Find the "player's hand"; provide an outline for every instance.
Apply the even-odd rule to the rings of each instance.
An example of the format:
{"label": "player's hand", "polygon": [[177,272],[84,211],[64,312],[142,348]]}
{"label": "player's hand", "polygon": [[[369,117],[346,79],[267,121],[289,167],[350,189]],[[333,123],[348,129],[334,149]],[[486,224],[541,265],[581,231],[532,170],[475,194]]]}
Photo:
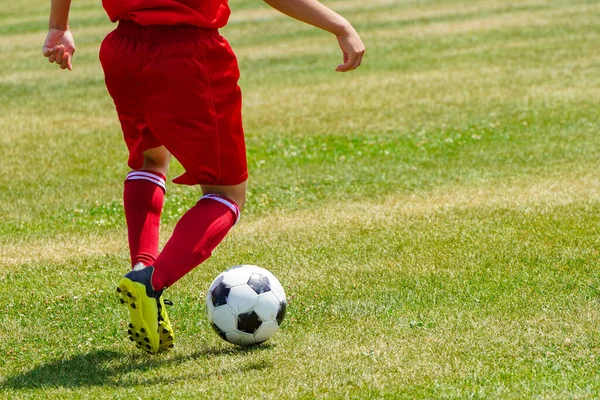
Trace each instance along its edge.
{"label": "player's hand", "polygon": [[366,49],[360,37],[354,28],[350,26],[344,34],[337,36],[338,43],[343,53],[344,64],[338,65],[335,71],[341,72],[345,72],[353,70],[360,66]]}
{"label": "player's hand", "polygon": [[74,39],[70,31],[71,30],[62,30],[54,28],[50,28],[42,48],[43,55],[48,58],[49,62],[58,64],[61,69],[65,69],[72,70],[72,60],[75,49]]}

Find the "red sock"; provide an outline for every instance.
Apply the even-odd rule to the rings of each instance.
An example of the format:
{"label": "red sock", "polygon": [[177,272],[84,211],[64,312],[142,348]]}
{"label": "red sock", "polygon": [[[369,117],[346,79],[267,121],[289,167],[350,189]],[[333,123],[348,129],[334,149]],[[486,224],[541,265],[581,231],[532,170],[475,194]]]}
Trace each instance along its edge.
{"label": "red sock", "polygon": [[213,249],[222,241],[230,229],[238,220],[240,213],[238,206],[232,200],[216,195],[210,194],[201,198],[196,205],[186,212],[178,222],[170,239],[154,263],[155,270],[152,276],[152,284],[155,290],[160,290],[170,286],[208,258],[212,253]]}
{"label": "red sock", "polygon": [[158,254],[160,220],[166,188],[165,183],[165,176],[157,172],[149,171],[132,171],[127,176],[124,187],[124,205],[127,224],[130,253],[132,266],[139,262],[147,266],[152,265]]}

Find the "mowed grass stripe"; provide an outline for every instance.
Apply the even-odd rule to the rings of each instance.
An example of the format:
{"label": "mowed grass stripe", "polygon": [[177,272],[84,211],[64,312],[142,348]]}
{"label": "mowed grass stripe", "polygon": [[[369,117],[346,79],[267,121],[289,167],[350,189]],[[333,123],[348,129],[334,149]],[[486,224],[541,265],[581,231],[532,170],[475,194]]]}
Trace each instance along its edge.
{"label": "mowed grass stripe", "polygon": [[[385,39],[390,34],[397,35],[405,40],[415,38],[415,34],[440,36],[450,34],[485,32],[492,30],[507,31],[520,26],[533,28],[537,25],[551,25],[555,31],[558,24],[568,28],[570,20],[574,17],[581,18],[585,16],[593,28],[594,15],[599,13],[598,4],[588,3],[572,4],[564,3],[533,2],[523,5],[521,1],[507,4],[499,3],[479,4],[469,7],[464,7],[448,5],[442,8],[443,12],[433,18],[428,17],[434,9],[412,10],[412,14],[404,14],[398,3],[382,2],[385,7],[369,4],[367,14],[361,10],[356,10],[356,19],[369,21],[361,28],[371,50],[380,45],[377,40]],[[270,53],[276,56],[279,49],[282,58],[294,54],[322,54],[329,46],[324,46],[328,41],[326,35],[299,23],[290,20],[264,6],[248,15],[242,10],[233,14],[233,23],[224,30],[242,56],[246,55],[257,57],[264,49],[266,58]],[[80,26],[74,25],[78,40],[78,57],[84,57],[87,52],[97,53],[97,42],[109,31],[115,27],[107,21],[101,10],[96,9],[93,19],[99,19],[99,23],[91,25],[80,21]],[[17,47],[37,48],[43,36],[43,26],[39,23],[35,23],[38,33],[22,34],[23,30],[16,29],[17,35],[3,35],[0,39],[0,48],[8,51]],[[253,19],[251,14],[258,11],[271,15],[281,20],[283,24],[289,25],[289,37],[274,36],[263,25],[270,26],[272,22],[263,18]],[[5,62],[17,62],[30,59],[30,55],[21,51]],[[74,20],[84,19],[94,11],[74,11]],[[287,50],[280,43],[290,43],[303,42],[305,47],[294,50],[294,46]],[[490,8],[490,12],[482,12],[487,4]],[[254,45],[247,40],[259,40]]]}
{"label": "mowed grass stripe", "polygon": [[[531,179],[545,179],[570,170],[584,175],[596,169],[597,163],[593,147],[587,145],[594,137],[594,123],[586,118],[586,109],[580,109],[567,117],[578,122],[567,125],[560,114],[549,120],[535,120],[539,116],[515,115],[509,126],[493,120],[483,120],[465,128],[447,126],[441,131],[431,131],[426,127],[413,131],[402,137],[392,132],[375,136],[360,137],[335,135],[276,138],[249,136],[249,148],[253,155],[251,159],[252,181],[246,215],[258,215],[274,209],[289,210],[314,207],[317,202],[343,198],[353,200],[383,196],[388,194],[426,191],[436,187],[451,188],[457,181],[463,184],[494,184],[514,174],[521,176],[528,174]],[[126,166],[120,163],[112,163],[101,169],[94,168],[95,178],[90,180],[84,173],[90,169],[85,151],[75,145],[76,141],[68,132],[64,142],[57,139],[58,146],[49,146],[40,153],[25,153],[22,161],[30,158],[32,163],[50,163],[53,156],[70,157],[72,164],[62,175],[48,175],[44,169],[24,170],[15,165],[5,192],[15,199],[1,208],[6,218],[0,226],[2,234],[53,235],[56,225],[73,232],[103,226],[108,229],[123,225],[123,214],[120,199],[120,177],[125,176]],[[165,210],[166,221],[172,221],[197,200],[200,192],[170,185]],[[114,142],[107,141],[110,131],[96,136],[93,130],[79,133],[96,145],[87,144],[89,150],[107,149],[108,160],[125,157],[123,147],[114,131]],[[45,196],[46,202],[27,202],[31,195]],[[170,175],[175,178],[182,170],[175,163]],[[546,135],[542,142],[535,139],[540,131]],[[61,154],[61,145],[74,143]]]}
{"label": "mowed grass stripe", "polygon": [[[303,237],[306,232],[326,232],[354,236],[362,229],[395,229],[412,218],[457,212],[481,212],[494,209],[525,210],[532,208],[540,211],[563,205],[576,204],[583,206],[600,201],[600,181],[596,175],[565,175],[537,182],[524,181],[507,183],[484,187],[457,187],[452,190],[442,189],[405,195],[395,195],[379,200],[366,199],[323,204],[317,209],[298,211],[292,213],[278,212],[265,216],[246,219],[233,230],[228,239],[234,249],[240,242],[269,241],[281,235]],[[107,254],[117,253],[124,256],[128,253],[123,223],[121,229],[117,231],[79,233],[48,238],[20,239],[4,237],[0,249],[0,271],[6,273],[23,264],[60,263]],[[166,224],[162,231],[172,231],[172,224]],[[163,244],[167,235],[163,234]]]}

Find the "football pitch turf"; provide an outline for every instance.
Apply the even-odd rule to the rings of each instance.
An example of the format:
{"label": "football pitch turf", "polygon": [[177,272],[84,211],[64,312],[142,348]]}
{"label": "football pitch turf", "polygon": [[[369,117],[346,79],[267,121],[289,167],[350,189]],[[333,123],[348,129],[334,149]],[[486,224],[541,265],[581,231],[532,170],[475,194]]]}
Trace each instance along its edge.
{"label": "football pitch turf", "polygon": [[[325,2],[353,22],[368,46],[362,68],[346,75],[333,72],[341,57],[334,37],[278,14],[258,0],[232,0],[233,17],[224,31],[240,60],[250,175],[249,202],[240,222],[208,261],[167,291],[175,305],[168,310],[178,339],[173,353],[152,357],[136,351],[125,336],[126,314],[114,292],[118,279],[130,268],[121,196],[127,156],[111,100],[106,92],[97,54],[102,37],[112,29],[98,1],[74,0],[70,23],[78,46],[72,72],[61,71],[42,57],[49,0],[3,1],[0,20],[0,398],[64,399],[97,398],[355,399],[404,398],[594,399],[600,391],[600,228],[600,198],[598,113],[600,104],[600,2],[589,0],[338,0]],[[209,328],[203,296],[214,276],[239,263],[255,264],[271,270],[284,285],[290,305],[281,330],[267,344],[245,350],[225,343]],[[201,196],[197,189],[168,184],[162,231],[163,244],[179,216]],[[180,175],[182,167],[174,162],[169,177]]]}

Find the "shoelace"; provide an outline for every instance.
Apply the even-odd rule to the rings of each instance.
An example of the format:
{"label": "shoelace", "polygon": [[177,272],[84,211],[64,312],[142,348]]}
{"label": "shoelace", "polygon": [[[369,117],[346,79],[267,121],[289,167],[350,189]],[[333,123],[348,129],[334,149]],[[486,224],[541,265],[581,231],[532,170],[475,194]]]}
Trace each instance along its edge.
{"label": "shoelace", "polygon": [[[158,320],[159,322],[164,320],[161,314],[162,308],[158,297],[156,300],[156,302],[158,310]],[[163,303],[166,305],[171,306],[173,306],[173,302],[169,300],[165,299],[163,299]]]}

